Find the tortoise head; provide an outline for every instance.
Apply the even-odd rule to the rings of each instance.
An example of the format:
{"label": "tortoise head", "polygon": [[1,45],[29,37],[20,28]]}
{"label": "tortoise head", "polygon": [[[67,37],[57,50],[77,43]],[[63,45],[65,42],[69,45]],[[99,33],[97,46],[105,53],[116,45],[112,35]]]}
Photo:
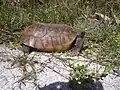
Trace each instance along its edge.
{"label": "tortoise head", "polygon": [[80,31],[82,32],[77,32],[77,35],[76,36],[80,38],[84,38],[85,34],[85,31]]}

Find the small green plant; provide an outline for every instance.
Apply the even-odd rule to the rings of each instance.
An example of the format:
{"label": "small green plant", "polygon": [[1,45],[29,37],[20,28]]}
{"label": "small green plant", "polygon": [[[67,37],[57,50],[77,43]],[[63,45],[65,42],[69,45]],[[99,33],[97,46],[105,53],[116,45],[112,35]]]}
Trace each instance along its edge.
{"label": "small green plant", "polygon": [[25,83],[25,81],[31,80],[35,81],[36,80],[36,76],[35,65],[37,63],[34,59],[34,56],[30,58],[30,57],[27,56],[29,55],[19,55],[21,56],[17,55],[19,56],[13,56],[11,60],[10,58],[9,61],[11,64],[11,68],[9,69],[19,68],[19,69],[21,72],[21,76],[19,76],[20,78],[14,83]]}
{"label": "small green plant", "polygon": [[103,72],[101,73],[100,74],[97,70],[96,72],[92,71],[90,73],[90,70],[88,70],[88,65],[82,65],[76,64],[78,65],[69,65],[70,78],[69,82],[72,89],[75,90],[83,90],[82,87],[83,89],[82,85],[86,83],[90,83],[88,84],[93,83],[95,83],[94,80],[98,80],[97,81],[101,80],[106,77],[111,70],[112,70],[112,66],[110,65],[105,67]]}
{"label": "small green plant", "polygon": [[109,73],[112,68],[111,66],[106,66],[106,68],[105,68],[103,73],[101,74],[100,75],[97,71],[95,72],[91,72],[89,71],[87,66],[85,65],[81,65],[77,64],[77,66],[70,66],[70,80],[75,80],[80,82],[81,83],[85,81],[86,80],[92,80],[94,78],[98,79],[98,80],[103,78],[104,77],[106,76],[102,74],[105,74],[106,72],[106,75]]}

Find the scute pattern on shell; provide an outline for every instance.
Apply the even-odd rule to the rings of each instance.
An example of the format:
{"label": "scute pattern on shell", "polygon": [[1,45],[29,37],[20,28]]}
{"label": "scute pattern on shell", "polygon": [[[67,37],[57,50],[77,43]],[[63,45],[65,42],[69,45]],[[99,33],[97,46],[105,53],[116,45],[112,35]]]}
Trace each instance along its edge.
{"label": "scute pattern on shell", "polygon": [[61,50],[65,51],[65,50],[69,49],[71,44],[75,38],[76,34],[70,26],[62,24],[35,24],[31,25],[26,28],[25,29],[21,34],[21,41],[20,39],[21,43],[22,43],[31,47],[36,48],[42,51],[57,51]]}

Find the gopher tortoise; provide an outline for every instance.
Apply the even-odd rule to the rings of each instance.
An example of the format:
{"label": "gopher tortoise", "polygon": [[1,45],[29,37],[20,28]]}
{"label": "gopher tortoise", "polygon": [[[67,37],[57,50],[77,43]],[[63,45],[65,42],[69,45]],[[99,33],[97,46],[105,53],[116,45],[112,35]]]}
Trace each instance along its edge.
{"label": "gopher tortoise", "polygon": [[26,53],[31,53],[32,51],[49,52],[64,52],[69,50],[74,51],[81,52],[82,48],[83,50],[83,45],[85,33],[84,31],[75,32],[72,27],[69,26],[64,24],[33,24],[29,26],[24,29],[21,33],[20,39],[20,43],[22,47],[23,52]]}

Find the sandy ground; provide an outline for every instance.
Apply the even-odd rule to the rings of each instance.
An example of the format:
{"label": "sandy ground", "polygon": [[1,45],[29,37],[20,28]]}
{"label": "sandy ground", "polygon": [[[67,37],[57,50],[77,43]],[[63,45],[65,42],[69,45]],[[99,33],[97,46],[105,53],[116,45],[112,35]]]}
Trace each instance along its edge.
{"label": "sandy ground", "polygon": [[[32,66],[28,65],[27,67],[27,71],[30,73],[24,73],[23,71],[18,64],[12,64],[14,63],[10,61],[14,59],[12,58],[15,57],[23,55],[23,54],[21,51],[17,50],[11,50],[7,48],[3,45],[0,45],[0,90],[71,90],[70,86],[69,88],[67,81],[68,83],[69,74],[68,69],[64,63],[60,60],[55,58],[53,55],[54,54],[42,53],[33,53],[29,55],[30,60],[34,55],[34,62],[36,62],[33,69]],[[116,77],[115,75],[111,74],[109,74],[104,80],[100,81],[100,84],[96,84],[92,85],[88,84],[85,85],[85,90],[120,90],[120,77],[118,76]],[[75,59],[73,60],[79,60],[81,64],[87,64],[84,62],[81,61],[88,60],[82,57],[68,57],[73,59]],[[95,70],[97,68],[105,68],[100,66],[95,64],[91,64],[90,67],[91,70]],[[64,58],[64,55],[60,56]],[[26,77],[24,76],[27,75]],[[79,61],[75,61],[77,62]]]}

